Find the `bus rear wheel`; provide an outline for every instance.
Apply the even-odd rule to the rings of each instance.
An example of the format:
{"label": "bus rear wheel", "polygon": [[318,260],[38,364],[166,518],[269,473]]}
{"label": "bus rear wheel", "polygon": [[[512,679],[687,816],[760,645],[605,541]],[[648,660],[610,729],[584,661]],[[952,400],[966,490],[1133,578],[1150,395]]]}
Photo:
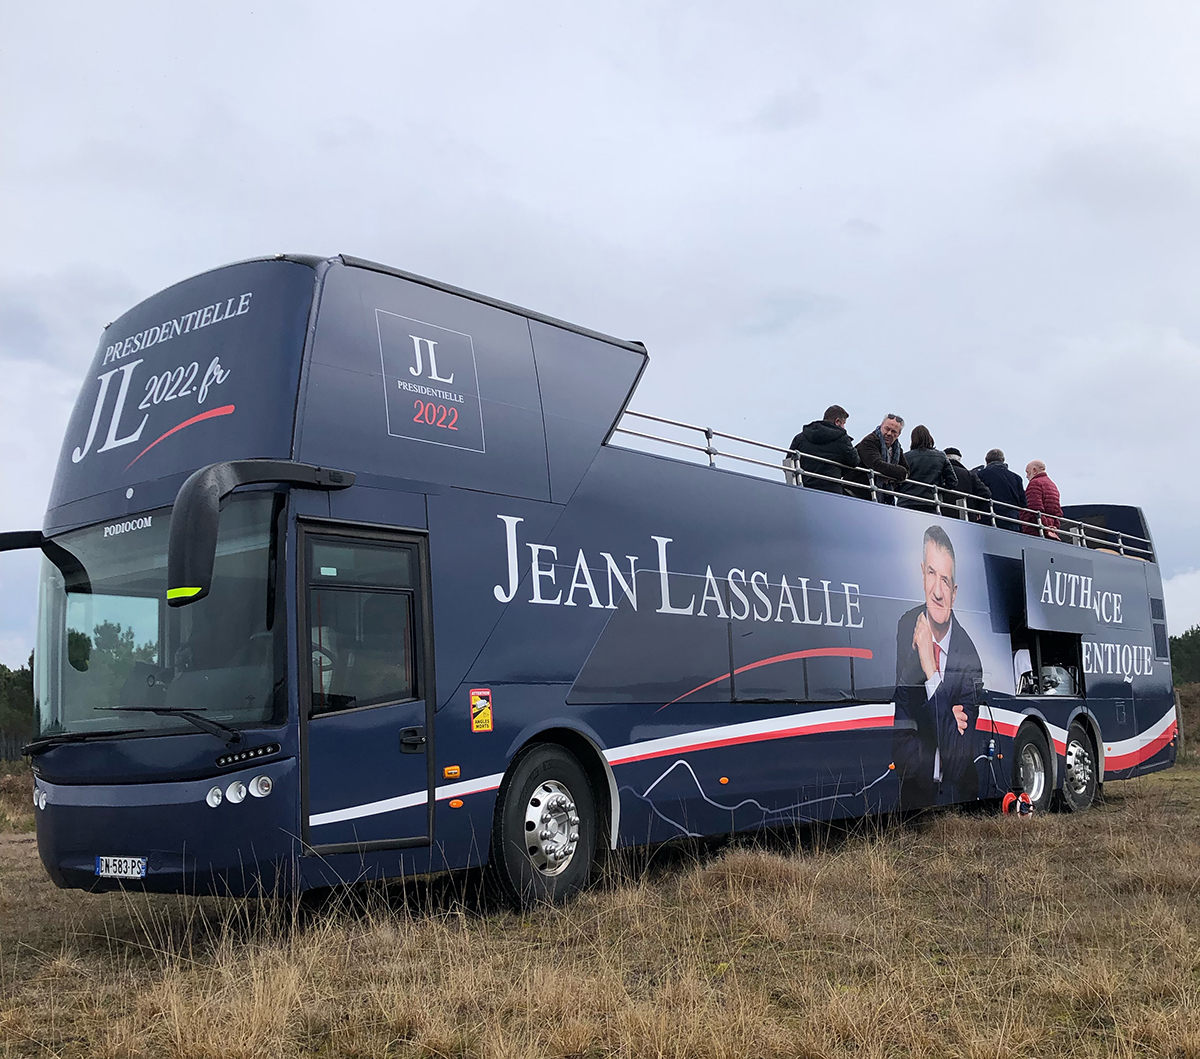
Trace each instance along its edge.
{"label": "bus rear wheel", "polygon": [[1050,751],[1046,738],[1036,725],[1029,723],[1020,729],[1014,743],[1013,790],[1024,790],[1037,812],[1045,812],[1050,806],[1053,792]]}
{"label": "bus rear wheel", "polygon": [[1083,811],[1090,807],[1096,797],[1098,780],[1097,769],[1097,760],[1090,735],[1078,722],[1070,724],[1066,742],[1065,767],[1060,799],[1061,807],[1069,811]]}
{"label": "bus rear wheel", "polygon": [[594,795],[584,770],[574,755],[560,745],[545,743],[529,746],[514,760],[500,789],[494,819],[488,870],[493,886],[507,902],[517,907],[528,907],[539,902],[564,903],[591,880],[597,839],[597,821]]}

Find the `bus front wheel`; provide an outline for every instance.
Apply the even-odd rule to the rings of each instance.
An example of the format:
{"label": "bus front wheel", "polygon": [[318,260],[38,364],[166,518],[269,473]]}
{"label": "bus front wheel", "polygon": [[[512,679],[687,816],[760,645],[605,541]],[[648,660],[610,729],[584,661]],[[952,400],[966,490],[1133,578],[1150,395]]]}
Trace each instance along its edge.
{"label": "bus front wheel", "polygon": [[594,795],[584,770],[574,755],[557,744],[541,743],[526,748],[513,762],[500,788],[493,824],[489,876],[505,900],[520,908],[544,901],[559,903],[567,900],[590,882],[597,840],[597,818]]}

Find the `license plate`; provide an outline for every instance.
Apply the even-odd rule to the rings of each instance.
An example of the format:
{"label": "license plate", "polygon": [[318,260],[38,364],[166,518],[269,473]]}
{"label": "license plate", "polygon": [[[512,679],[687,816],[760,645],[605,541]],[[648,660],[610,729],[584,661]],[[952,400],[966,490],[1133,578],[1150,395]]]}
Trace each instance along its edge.
{"label": "license plate", "polygon": [[95,856],[95,875],[100,877],[130,879],[140,879],[145,877],[147,868],[147,857]]}

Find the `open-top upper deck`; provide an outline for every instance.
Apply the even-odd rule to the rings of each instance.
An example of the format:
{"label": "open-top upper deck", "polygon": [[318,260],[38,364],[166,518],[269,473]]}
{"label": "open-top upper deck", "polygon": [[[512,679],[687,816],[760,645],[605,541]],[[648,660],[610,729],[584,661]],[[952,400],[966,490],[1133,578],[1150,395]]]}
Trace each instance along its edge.
{"label": "open-top upper deck", "polygon": [[[613,434],[620,442],[645,451],[663,453],[718,467],[803,487],[803,478],[831,484],[840,492],[844,484],[852,487],[845,499],[884,500],[911,500],[913,494],[891,489],[891,482],[869,468],[854,468],[823,457],[805,454],[805,461],[824,465],[824,473],[809,470],[799,473],[799,451],[655,415],[627,409]],[[1014,508],[943,486],[927,486],[930,506],[943,515],[959,519],[978,515],[977,521],[1083,547],[1155,562],[1153,544],[1140,509],[1116,505],[1077,505],[1064,508],[1065,516],[1048,525],[1042,512],[1029,508]]]}

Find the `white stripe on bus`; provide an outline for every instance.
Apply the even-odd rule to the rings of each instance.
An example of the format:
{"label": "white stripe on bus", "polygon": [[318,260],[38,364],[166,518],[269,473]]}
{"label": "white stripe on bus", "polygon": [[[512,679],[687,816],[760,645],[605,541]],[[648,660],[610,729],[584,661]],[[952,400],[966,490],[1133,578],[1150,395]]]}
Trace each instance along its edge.
{"label": "white stripe on bus", "polygon": [[[610,765],[626,764],[657,757],[775,739],[857,729],[890,727],[894,722],[895,703],[837,707],[712,728],[620,746],[603,751]],[[1135,766],[1167,742],[1175,727],[1175,710],[1173,705],[1163,717],[1148,729],[1128,739],[1106,744],[1106,772]],[[377,815],[426,804],[427,791],[417,792],[309,816],[309,826],[319,826]],[[435,800],[440,801],[498,789],[503,778],[502,772],[435,788]],[[982,715],[976,727],[992,727],[1013,736],[1028,715],[1005,709],[984,706],[991,718],[990,726]],[[1065,753],[1067,731],[1047,724],[1058,753]]]}

